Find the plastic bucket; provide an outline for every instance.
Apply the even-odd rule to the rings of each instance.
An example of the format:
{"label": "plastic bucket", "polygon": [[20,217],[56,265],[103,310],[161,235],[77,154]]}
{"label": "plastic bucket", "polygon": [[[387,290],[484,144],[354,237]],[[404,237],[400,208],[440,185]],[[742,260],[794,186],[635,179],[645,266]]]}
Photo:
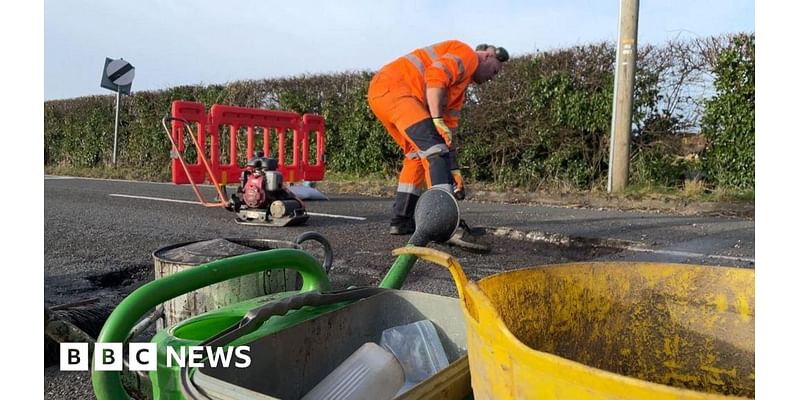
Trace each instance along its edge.
{"label": "plastic bucket", "polygon": [[755,270],[678,264],[611,262],[563,264],[516,270],[487,277],[477,282],[468,281],[458,261],[445,253],[425,248],[406,247],[395,251],[395,255],[412,254],[448,268],[455,279],[464,313],[472,388],[476,399],[643,399],[716,399],[755,396],[755,353],[754,349],[755,299]]}

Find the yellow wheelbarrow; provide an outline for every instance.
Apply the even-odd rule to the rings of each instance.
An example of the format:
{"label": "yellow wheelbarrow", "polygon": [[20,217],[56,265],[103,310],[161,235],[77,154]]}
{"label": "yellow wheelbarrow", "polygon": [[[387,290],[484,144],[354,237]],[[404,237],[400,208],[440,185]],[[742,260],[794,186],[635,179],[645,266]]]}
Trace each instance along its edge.
{"label": "yellow wheelbarrow", "polygon": [[755,396],[754,315],[754,270],[677,264],[616,262],[576,263],[521,269],[484,278],[478,282],[468,281],[458,261],[445,253],[428,248],[410,246],[393,251],[395,255],[411,254],[449,269],[457,286],[467,330],[467,345],[472,389],[476,399],[723,399]]}

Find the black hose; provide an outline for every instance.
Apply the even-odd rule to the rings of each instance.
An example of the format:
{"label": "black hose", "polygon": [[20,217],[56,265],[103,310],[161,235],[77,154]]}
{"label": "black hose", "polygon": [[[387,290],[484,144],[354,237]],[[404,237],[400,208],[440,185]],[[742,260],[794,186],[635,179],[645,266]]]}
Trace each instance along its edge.
{"label": "black hose", "polygon": [[332,267],[333,263],[333,252],[332,247],[328,240],[321,234],[313,231],[301,233],[295,240],[295,243],[299,245],[305,241],[312,240],[317,242],[321,244],[324,248],[324,255],[323,266],[326,272],[329,273]]}

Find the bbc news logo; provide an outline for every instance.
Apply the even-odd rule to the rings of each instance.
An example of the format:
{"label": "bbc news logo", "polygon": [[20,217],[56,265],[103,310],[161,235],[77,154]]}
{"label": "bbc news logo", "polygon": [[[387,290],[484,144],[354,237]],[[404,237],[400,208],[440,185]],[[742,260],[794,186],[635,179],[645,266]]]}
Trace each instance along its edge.
{"label": "bbc news logo", "polygon": [[[170,368],[174,366],[182,367],[199,368],[207,366],[228,368],[232,366],[236,368],[247,368],[251,363],[249,346],[234,346],[225,348],[204,346],[185,346],[178,349],[167,347],[167,354],[166,365]],[[90,367],[89,343],[66,342],[60,344],[60,370],[65,371],[88,371]],[[122,343],[96,343],[94,347],[93,364],[96,371],[122,371],[124,355]],[[128,368],[132,371],[155,371],[157,367],[157,343],[128,343]]]}

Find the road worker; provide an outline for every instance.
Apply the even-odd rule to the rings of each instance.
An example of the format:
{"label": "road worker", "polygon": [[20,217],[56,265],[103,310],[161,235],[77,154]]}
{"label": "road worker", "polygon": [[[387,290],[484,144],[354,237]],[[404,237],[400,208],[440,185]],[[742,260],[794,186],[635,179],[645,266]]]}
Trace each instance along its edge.
{"label": "road worker", "polygon": [[424,190],[431,187],[444,187],[460,199],[464,197],[464,184],[456,158],[455,135],[464,101],[466,89],[470,83],[482,84],[489,81],[499,73],[503,62],[510,58],[505,48],[482,44],[474,49],[461,41],[449,40],[415,50],[395,60],[381,68],[372,79],[368,92],[368,101],[371,109],[403,151],[404,158],[393,210],[394,215],[390,224],[390,234],[401,235],[413,233],[415,229],[413,215],[417,200]]}

